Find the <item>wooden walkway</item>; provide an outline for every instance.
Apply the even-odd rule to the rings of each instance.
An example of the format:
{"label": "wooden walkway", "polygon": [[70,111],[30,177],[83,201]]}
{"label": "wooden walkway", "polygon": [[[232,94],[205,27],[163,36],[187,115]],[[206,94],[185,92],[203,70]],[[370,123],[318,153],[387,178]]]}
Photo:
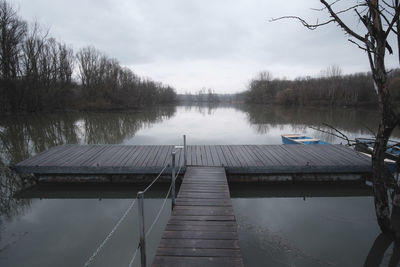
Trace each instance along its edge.
{"label": "wooden walkway", "polygon": [[178,196],[176,200],[176,204],[162,237],[152,266],[188,266],[192,267],[199,266],[243,266],[242,258],[238,242],[237,227],[234,215],[224,168],[218,167],[187,167],[185,174]]}
{"label": "wooden walkway", "polygon": [[[223,166],[228,174],[285,174],[308,173],[366,173],[371,171],[370,159],[354,150],[341,145],[189,145],[187,149],[187,166]],[[127,145],[60,145],[52,148],[17,164],[14,168],[19,172],[24,173],[47,174],[157,174],[167,164],[171,162],[171,153],[175,148],[170,145],[133,146]],[[177,149],[177,165],[183,165],[183,149]]]}

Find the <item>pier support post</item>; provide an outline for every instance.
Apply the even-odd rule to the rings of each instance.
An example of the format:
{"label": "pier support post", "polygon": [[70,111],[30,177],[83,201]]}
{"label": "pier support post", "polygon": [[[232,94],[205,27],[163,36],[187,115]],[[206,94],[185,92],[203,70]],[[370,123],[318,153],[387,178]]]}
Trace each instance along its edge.
{"label": "pier support post", "polygon": [[139,225],[140,239],[139,243],[140,247],[141,261],[141,265],[142,267],[146,267],[146,252],[145,237],[145,233],[144,214],[144,203],[143,199],[144,193],[141,191],[137,193],[138,205]]}
{"label": "pier support post", "polygon": [[184,149],[183,153],[184,155],[184,167],[188,166],[187,165],[187,152],[186,139],[186,135],[183,135]]}
{"label": "pier support post", "polygon": [[176,180],[175,171],[175,157],[176,153],[174,150],[171,155],[172,157],[172,165],[171,163],[172,168],[171,175],[172,173],[171,187],[171,191],[172,209],[173,209],[175,205],[175,178]]}

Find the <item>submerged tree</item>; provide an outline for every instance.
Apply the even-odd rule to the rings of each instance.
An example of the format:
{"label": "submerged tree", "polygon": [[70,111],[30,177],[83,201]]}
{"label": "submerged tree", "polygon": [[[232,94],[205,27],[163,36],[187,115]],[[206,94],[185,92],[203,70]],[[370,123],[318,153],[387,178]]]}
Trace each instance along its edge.
{"label": "submerged tree", "polygon": [[[400,191],[399,186],[395,180],[388,177],[384,162],[388,141],[395,127],[399,126],[400,122],[400,114],[390,94],[388,83],[388,72],[385,65],[385,58],[386,52],[393,54],[393,46],[397,46],[400,58],[400,7],[399,0],[369,0],[346,2],[345,7],[337,8],[340,0],[329,2],[325,0],[319,0],[322,4],[322,8],[317,10],[329,13],[329,19],[312,24],[297,16],[286,16],[274,19],[272,21],[283,19],[295,19],[299,21],[306,27],[312,30],[331,23],[335,23],[350,37],[349,41],[365,52],[368,58],[376,92],[378,97],[380,116],[380,120],[377,133],[376,132],[374,149],[372,155],[372,174],[375,208],[379,226],[384,233],[394,234],[398,237],[400,237],[399,221],[398,214],[400,207]],[[350,12],[355,12],[359,22],[363,24],[363,31],[360,32],[343,21],[342,16]],[[389,195],[392,199],[392,208],[390,208],[388,192],[390,188],[394,188],[393,193]]]}

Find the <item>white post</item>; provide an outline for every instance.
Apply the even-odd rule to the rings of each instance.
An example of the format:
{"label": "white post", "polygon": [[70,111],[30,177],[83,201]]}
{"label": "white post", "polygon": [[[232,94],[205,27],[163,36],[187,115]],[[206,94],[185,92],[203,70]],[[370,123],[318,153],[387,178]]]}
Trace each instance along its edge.
{"label": "white post", "polygon": [[184,152],[183,150],[184,158],[184,167],[186,167],[187,163],[187,154],[186,139],[186,135],[183,135],[184,147]]}
{"label": "white post", "polygon": [[144,214],[144,206],[143,199],[144,193],[141,191],[137,193],[138,205],[139,225],[140,239],[140,243],[141,265],[142,267],[146,267],[146,252],[145,237],[145,233]]}
{"label": "white post", "polygon": [[173,151],[171,156],[172,156],[172,171],[171,192],[172,206],[172,210],[174,208],[175,204],[175,172],[175,156],[176,152],[174,151]]}

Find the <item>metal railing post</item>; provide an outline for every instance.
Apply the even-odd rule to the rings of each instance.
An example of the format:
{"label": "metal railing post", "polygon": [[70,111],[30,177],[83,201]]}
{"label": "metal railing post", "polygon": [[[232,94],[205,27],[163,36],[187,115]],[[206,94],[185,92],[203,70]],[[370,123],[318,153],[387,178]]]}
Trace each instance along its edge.
{"label": "metal railing post", "polygon": [[146,252],[145,237],[145,233],[144,214],[144,203],[143,199],[144,193],[141,191],[137,193],[138,205],[139,225],[140,239],[139,246],[140,244],[141,264],[142,267],[146,267]]}
{"label": "metal railing post", "polygon": [[172,172],[171,170],[172,175],[171,188],[171,193],[172,205],[172,209],[174,208],[175,204],[175,178],[176,180],[175,173],[175,157],[176,153],[177,152],[173,151],[171,157],[172,155],[172,162],[171,167],[172,165]]}
{"label": "metal railing post", "polygon": [[184,152],[183,150],[184,158],[184,167],[186,167],[187,163],[187,154],[186,139],[186,135],[183,135],[184,147]]}

